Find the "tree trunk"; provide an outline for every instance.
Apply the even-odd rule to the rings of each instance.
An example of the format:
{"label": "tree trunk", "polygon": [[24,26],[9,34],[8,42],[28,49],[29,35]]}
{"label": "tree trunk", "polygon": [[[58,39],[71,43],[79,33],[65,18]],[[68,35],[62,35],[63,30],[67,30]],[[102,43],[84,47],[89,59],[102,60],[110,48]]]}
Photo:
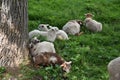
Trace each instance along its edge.
{"label": "tree trunk", "polygon": [[1,17],[0,15],[0,66],[11,67],[18,67],[19,65],[19,64],[23,63],[23,62],[28,56],[28,50],[26,45],[28,40],[27,41],[28,37],[28,23],[27,6],[27,1],[29,0],[0,0],[0,9],[1,7],[0,13]]}

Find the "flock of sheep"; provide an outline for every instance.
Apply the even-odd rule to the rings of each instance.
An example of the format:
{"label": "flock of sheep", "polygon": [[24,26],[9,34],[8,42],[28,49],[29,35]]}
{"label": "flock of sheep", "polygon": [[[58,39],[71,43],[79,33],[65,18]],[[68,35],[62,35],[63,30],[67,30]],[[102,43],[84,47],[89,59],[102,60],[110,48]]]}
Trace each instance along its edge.
{"label": "flock of sheep", "polygon": [[[51,64],[53,65],[57,64],[61,66],[61,67],[64,71],[69,72],[70,70],[72,61],[65,61],[58,53],[57,54],[55,49],[54,46],[53,42],[57,39],[66,40],[70,39],[69,38],[68,36],[69,34],[72,35],[81,35],[83,32],[80,31],[80,26],[84,24],[88,30],[92,31],[93,32],[98,32],[102,31],[102,24],[99,22],[95,20],[93,20],[93,18],[94,14],[93,16],[91,13],[87,13],[86,15],[85,13],[86,18],[83,23],[81,20],[71,20],[66,23],[63,27],[62,30],[58,30],[60,29],[57,27],[50,26],[49,24],[40,24],[38,27],[38,29],[33,30],[29,32],[29,37],[30,41],[29,46],[30,53],[32,57],[34,64],[38,66],[39,65],[47,66]],[[120,80],[120,71],[119,69],[119,73],[116,73],[117,70],[113,67],[115,61],[111,62],[110,63],[108,66],[108,69],[111,76],[113,76],[114,76],[114,79],[112,79],[112,77],[111,78],[111,80],[118,80],[118,79],[115,79],[115,77],[119,77]],[[46,37],[46,41],[40,42],[41,41],[36,38],[40,36],[42,36]],[[119,66],[116,67],[119,67],[120,65],[120,60],[119,62]]]}

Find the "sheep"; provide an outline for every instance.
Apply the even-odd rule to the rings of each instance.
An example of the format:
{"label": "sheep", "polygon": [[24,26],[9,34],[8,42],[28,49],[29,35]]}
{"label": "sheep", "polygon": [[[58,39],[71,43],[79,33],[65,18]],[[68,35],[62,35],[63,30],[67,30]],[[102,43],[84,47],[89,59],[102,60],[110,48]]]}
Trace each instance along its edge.
{"label": "sheep", "polygon": [[88,14],[87,13],[86,18],[84,21],[85,25],[87,29],[93,32],[98,32],[102,31],[102,25],[99,21],[98,23],[97,21],[92,19],[92,15]]}
{"label": "sheep", "polygon": [[57,33],[56,34],[56,38],[62,40],[68,40],[69,39],[67,33],[65,31],[61,30],[60,31],[58,27],[52,27],[50,26],[51,29],[58,29]]}
{"label": "sheep", "polygon": [[49,29],[48,31],[44,31],[34,30],[29,32],[29,37],[30,39],[36,36],[36,37],[41,36],[42,36],[46,37],[48,41],[54,42],[56,38],[56,32],[59,30],[55,29]]}
{"label": "sheep", "polygon": [[32,39],[31,42],[30,44],[29,42],[29,47],[30,55],[33,56],[39,55],[43,53],[44,52],[51,52],[55,53],[56,52],[54,46],[54,44],[50,42],[45,41],[41,42],[40,42],[36,37]]}
{"label": "sheep", "polygon": [[59,65],[63,68],[62,69],[68,73],[70,71],[71,65],[72,62],[70,60],[69,62],[65,61],[62,57],[57,54],[58,53],[45,52],[45,53],[40,54],[42,55],[38,55],[34,57],[33,58],[34,65],[39,66],[37,65],[41,65],[45,66],[58,64]]}
{"label": "sheep", "polygon": [[82,26],[82,21],[80,20],[71,20],[69,21],[64,25],[62,29],[67,33],[73,35],[79,35],[81,24]]}
{"label": "sheep", "polygon": [[[55,27],[49,26],[50,29],[57,29],[58,31],[56,33],[56,38],[59,39],[64,40],[68,40],[69,39],[67,33],[65,31],[61,30],[60,31],[58,27]],[[49,31],[48,26],[39,26],[38,28],[39,30],[48,31],[48,29]]]}
{"label": "sheep", "polygon": [[120,80],[120,57],[119,57],[115,59],[113,59],[113,60],[109,62],[108,67],[108,71],[110,76],[110,80]]}
{"label": "sheep", "polygon": [[60,31],[57,31],[56,35],[57,39],[64,40],[69,40],[68,36],[66,32],[62,30],[58,30]]}

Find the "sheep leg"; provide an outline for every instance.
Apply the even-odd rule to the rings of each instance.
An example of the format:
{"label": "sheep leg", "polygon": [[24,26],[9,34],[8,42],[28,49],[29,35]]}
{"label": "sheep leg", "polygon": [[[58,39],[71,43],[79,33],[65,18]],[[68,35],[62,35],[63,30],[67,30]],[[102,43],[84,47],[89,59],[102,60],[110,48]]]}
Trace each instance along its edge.
{"label": "sheep leg", "polygon": [[77,33],[74,35],[78,36],[82,35],[84,32],[79,32],[81,33]]}

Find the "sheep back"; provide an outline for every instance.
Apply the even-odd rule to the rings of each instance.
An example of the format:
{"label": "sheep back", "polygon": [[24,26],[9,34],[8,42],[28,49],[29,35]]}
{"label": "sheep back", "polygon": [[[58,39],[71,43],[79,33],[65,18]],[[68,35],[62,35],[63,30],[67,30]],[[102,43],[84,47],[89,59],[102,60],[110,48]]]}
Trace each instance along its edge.
{"label": "sheep back", "polygon": [[67,33],[73,35],[74,35],[80,32],[80,25],[74,20],[72,20],[68,22],[63,26],[63,30]]}
{"label": "sheep back", "polygon": [[30,39],[36,36],[36,37],[40,35],[40,31],[38,30],[34,30],[29,32],[29,37]]}
{"label": "sheep back", "polygon": [[42,54],[44,52],[51,52],[55,53],[56,52],[54,46],[54,44],[50,42],[45,41],[43,42],[38,43],[35,45],[34,46],[31,53],[32,53],[33,56]]}
{"label": "sheep back", "polygon": [[37,65],[42,65],[47,66],[51,64],[54,64],[52,65],[57,64],[62,65],[60,64],[64,63],[64,59],[60,57],[57,53],[47,52],[45,52],[40,55],[36,55],[38,56],[33,57],[34,64]]}
{"label": "sheep back", "polygon": [[102,31],[102,24],[101,23],[91,19],[92,18],[86,18],[85,21],[84,21],[87,29],[93,32],[98,32]]}
{"label": "sheep back", "polygon": [[115,59],[113,59],[113,60],[109,62],[108,66],[108,70],[110,78],[110,80],[120,80],[120,57],[119,57]]}

